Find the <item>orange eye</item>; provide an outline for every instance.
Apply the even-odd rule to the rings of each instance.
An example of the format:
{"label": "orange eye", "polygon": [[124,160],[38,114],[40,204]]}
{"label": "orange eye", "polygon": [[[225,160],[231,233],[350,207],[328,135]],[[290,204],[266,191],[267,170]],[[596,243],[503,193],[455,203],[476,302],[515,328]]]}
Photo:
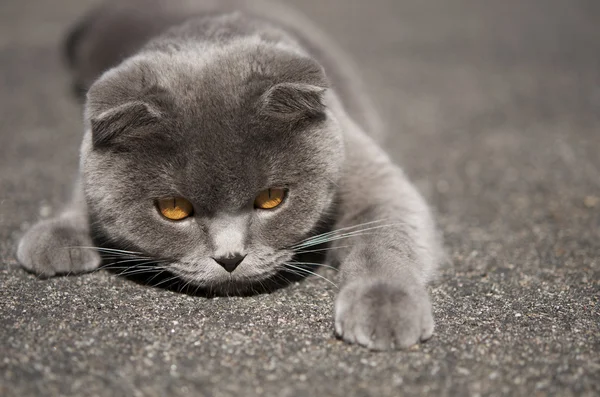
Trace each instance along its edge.
{"label": "orange eye", "polygon": [[191,203],[187,200],[183,198],[175,197],[177,198],[167,198],[158,200],[156,205],[159,210],[164,217],[171,220],[177,221],[182,220],[192,215],[193,211],[193,207]]}
{"label": "orange eye", "polygon": [[262,191],[257,195],[254,201],[254,207],[262,209],[272,209],[280,205],[283,201],[285,197],[286,191],[280,188],[271,188]]}

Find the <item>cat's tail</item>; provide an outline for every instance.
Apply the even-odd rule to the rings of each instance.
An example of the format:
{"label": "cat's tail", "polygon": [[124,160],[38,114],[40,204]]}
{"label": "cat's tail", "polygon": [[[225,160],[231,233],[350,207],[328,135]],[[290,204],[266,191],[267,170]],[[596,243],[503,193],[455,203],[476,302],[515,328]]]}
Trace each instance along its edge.
{"label": "cat's tail", "polygon": [[77,74],[78,64],[79,49],[82,42],[85,38],[94,16],[93,14],[90,14],[76,23],[68,32],[63,43],[63,54],[66,64],[73,75],[72,86],[73,92],[79,99],[83,98],[88,88]]}

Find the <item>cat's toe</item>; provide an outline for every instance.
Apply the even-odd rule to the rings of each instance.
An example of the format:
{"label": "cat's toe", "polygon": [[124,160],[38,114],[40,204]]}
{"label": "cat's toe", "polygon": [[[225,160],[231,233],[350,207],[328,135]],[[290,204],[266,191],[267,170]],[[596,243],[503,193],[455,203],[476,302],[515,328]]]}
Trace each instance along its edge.
{"label": "cat's toe", "polygon": [[336,300],[335,321],[336,334],[347,342],[359,344],[373,350],[380,350],[403,349],[430,338],[433,332],[434,325],[429,298],[424,288],[415,286],[403,287],[387,280],[377,280],[368,282],[354,282],[344,287]]}
{"label": "cat's toe", "polygon": [[60,274],[67,274],[91,271],[100,265],[101,259],[96,250],[90,249],[92,242],[86,230],[71,223],[68,219],[55,218],[48,220],[42,221],[33,226],[20,240],[17,251],[17,258],[21,265],[28,270],[41,276],[48,277]]}

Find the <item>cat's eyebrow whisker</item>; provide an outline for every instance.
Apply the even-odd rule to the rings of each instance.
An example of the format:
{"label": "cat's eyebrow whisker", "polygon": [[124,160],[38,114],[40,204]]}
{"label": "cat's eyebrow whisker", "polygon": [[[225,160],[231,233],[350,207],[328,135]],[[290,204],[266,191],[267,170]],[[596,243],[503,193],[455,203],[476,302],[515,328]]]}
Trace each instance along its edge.
{"label": "cat's eyebrow whisker", "polygon": [[307,274],[313,275],[322,279],[326,281],[332,285],[336,288],[339,288],[338,285],[333,282],[327,278],[319,274],[303,268],[299,266],[296,266],[287,262],[283,264],[285,265],[283,266],[298,270]]}

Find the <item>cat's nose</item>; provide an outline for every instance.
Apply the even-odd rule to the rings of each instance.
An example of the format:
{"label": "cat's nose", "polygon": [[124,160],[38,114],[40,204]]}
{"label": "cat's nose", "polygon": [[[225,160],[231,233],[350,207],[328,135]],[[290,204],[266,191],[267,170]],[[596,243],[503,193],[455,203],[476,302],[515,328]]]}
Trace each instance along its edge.
{"label": "cat's nose", "polygon": [[213,258],[216,262],[229,272],[233,272],[237,267],[244,259],[246,256],[239,253],[235,253],[229,255],[225,257],[219,257]]}

